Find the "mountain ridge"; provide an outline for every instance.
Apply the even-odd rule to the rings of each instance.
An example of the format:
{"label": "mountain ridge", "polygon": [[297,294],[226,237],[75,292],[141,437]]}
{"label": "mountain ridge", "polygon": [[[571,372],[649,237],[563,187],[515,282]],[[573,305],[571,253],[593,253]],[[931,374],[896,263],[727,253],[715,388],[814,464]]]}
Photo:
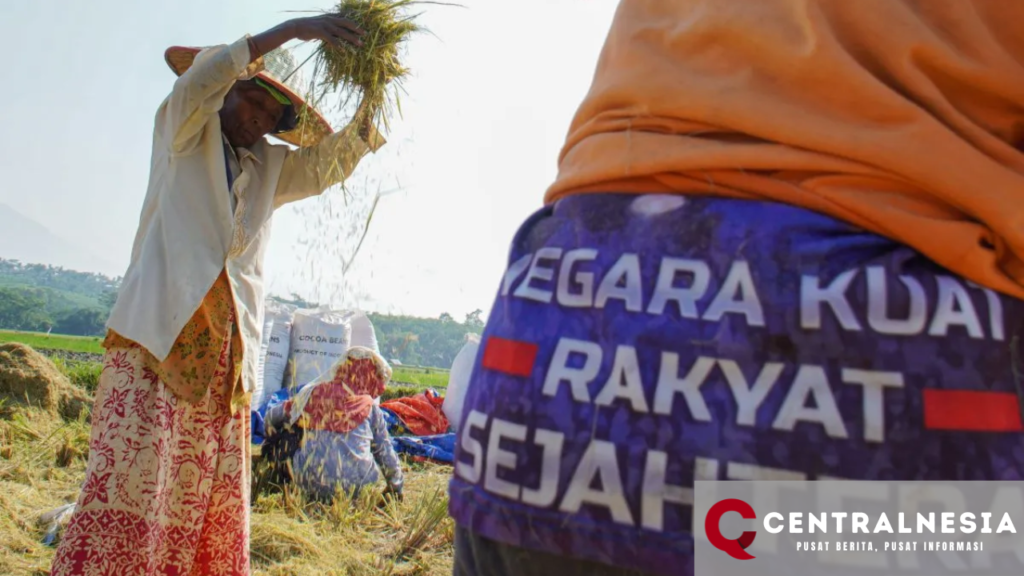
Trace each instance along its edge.
{"label": "mountain ridge", "polygon": [[45,264],[85,272],[108,273],[116,268],[110,262],[73,242],[58,235],[39,222],[22,214],[7,204],[0,203],[0,258],[19,261],[26,264]]}

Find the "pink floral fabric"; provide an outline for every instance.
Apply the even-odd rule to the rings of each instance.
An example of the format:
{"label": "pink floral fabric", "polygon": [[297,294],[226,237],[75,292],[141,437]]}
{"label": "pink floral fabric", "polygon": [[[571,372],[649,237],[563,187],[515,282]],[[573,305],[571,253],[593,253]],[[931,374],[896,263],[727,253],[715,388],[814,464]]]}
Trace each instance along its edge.
{"label": "pink floral fabric", "polygon": [[231,412],[230,345],[225,341],[215,378],[201,402],[181,401],[145,363],[145,352],[139,348],[108,350],[94,407],[89,460],[85,481],[75,513],[58,548],[51,572],[53,576],[89,575],[146,576],[246,576],[250,573],[249,550],[250,442],[249,409]]}

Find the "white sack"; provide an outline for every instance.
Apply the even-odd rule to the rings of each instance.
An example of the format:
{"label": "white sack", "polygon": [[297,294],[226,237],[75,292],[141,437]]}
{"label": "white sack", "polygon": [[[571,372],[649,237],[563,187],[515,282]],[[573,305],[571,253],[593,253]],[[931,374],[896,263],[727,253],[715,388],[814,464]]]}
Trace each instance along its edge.
{"label": "white sack", "polygon": [[455,358],[450,372],[448,385],[442,406],[442,410],[452,426],[453,432],[458,432],[464,401],[470,382],[474,365],[479,348],[479,336],[471,334],[467,336],[467,341]]}
{"label": "white sack", "polygon": [[356,313],[351,311],[341,312],[322,307],[316,309],[296,311],[292,319],[290,357],[285,377],[285,384],[290,388],[298,388],[314,381],[329,370],[334,363],[346,353],[351,341],[351,321]]}
{"label": "white sack", "polygon": [[350,347],[361,346],[373,350],[378,354],[380,354],[379,346],[374,327],[371,321],[366,313],[360,311],[356,312],[351,322],[351,336]]}
{"label": "white sack", "polygon": [[266,306],[258,368],[257,382],[253,394],[253,405],[258,408],[282,387],[289,356],[292,316],[296,307],[291,305],[281,304],[271,300],[267,302]]}
{"label": "white sack", "polygon": [[262,401],[264,385],[264,377],[266,354],[273,325],[273,320],[267,312],[261,332],[261,342],[257,360],[257,368],[256,381],[252,393],[252,404],[254,409],[259,407]]}

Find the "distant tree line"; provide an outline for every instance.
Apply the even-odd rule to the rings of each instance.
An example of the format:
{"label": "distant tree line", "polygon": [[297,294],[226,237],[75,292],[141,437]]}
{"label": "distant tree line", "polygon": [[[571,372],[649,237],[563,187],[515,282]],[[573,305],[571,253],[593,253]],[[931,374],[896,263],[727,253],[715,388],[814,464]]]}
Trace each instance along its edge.
{"label": "distant tree line", "polygon": [[44,289],[20,287],[8,287],[0,286],[0,329],[46,332],[51,330],[56,333],[83,336],[101,335],[110,310],[97,306],[91,306],[53,309],[51,303],[56,299],[52,291]]}
{"label": "distant tree line", "polygon": [[115,300],[120,278],[110,278],[100,274],[77,272],[59,267],[36,264],[25,264],[15,260],[0,259],[0,329],[47,332],[51,330],[56,333],[85,336],[102,336],[105,323]]}
{"label": "distant tree line", "polygon": [[0,258],[0,285],[7,284],[24,285],[42,288],[49,288],[99,299],[106,295],[115,294],[122,278],[111,278],[101,274],[72,271],[60,267],[38,264],[24,264],[17,260],[7,260]]}
{"label": "distant tree line", "polygon": [[[102,336],[105,331],[105,323],[113,306],[121,279],[45,266],[0,259],[0,329],[54,333],[83,336]],[[450,367],[469,333],[481,334],[484,324],[481,309],[466,315],[461,323],[445,312],[437,318],[368,314],[375,328],[382,355],[391,360],[396,359],[407,365]],[[294,295],[289,299],[276,299],[304,308],[316,308],[317,304],[305,301]]]}

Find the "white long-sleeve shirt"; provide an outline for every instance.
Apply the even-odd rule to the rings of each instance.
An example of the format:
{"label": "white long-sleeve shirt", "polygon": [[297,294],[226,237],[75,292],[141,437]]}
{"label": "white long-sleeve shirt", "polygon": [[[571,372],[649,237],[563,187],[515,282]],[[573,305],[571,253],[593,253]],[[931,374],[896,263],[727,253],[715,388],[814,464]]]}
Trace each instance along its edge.
{"label": "white long-sleeve shirt", "polygon": [[[228,92],[237,80],[252,78],[262,70],[262,60],[251,63],[247,36],[232,44],[212,47],[198,54],[193,65],[179,79],[156,113],[150,178],[129,265],[107,327],[141,345],[161,361],[167,357],[179,333],[197,309],[222,270],[227,269],[244,344],[242,377],[245,391],[253,390],[264,310],[263,261],[270,234],[272,211],[288,203],[314,196],[345,180],[371,148],[358,136],[358,127],[352,123],[314,146],[297,150],[262,140],[250,149],[236,149],[240,171],[229,190],[219,113]],[[375,130],[369,138],[375,152],[385,141]]]}

